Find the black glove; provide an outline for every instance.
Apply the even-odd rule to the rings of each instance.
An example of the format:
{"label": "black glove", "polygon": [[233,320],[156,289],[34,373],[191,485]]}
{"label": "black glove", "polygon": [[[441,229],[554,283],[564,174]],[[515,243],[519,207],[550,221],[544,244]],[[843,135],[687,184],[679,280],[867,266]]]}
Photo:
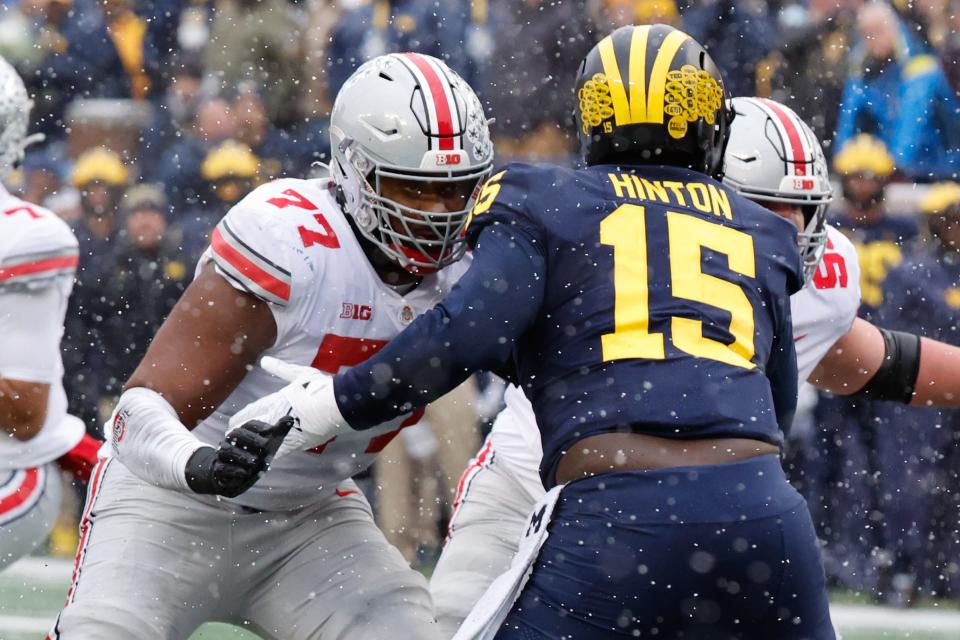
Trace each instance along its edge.
{"label": "black glove", "polygon": [[202,447],[191,456],[187,463],[185,473],[187,484],[197,494],[214,494],[232,498],[242,494],[252,486],[268,468],[270,462],[296,420],[290,416],[284,416],[275,425],[256,420],[249,421],[227,435],[218,448]]}

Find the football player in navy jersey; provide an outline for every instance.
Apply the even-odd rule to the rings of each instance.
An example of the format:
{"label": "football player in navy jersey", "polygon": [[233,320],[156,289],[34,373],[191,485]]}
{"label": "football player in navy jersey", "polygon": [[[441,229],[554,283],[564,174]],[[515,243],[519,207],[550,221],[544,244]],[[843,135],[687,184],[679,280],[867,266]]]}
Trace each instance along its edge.
{"label": "football player in navy jersey", "polygon": [[449,296],[366,362],[333,378],[270,359],[262,365],[292,383],[238,412],[231,424],[254,418],[269,421],[289,413],[298,421],[277,453],[308,448],[429,402],[477,370],[510,368],[532,402],[543,441],[542,479],[549,493],[534,511],[514,567],[496,582],[458,633],[458,638],[616,638],[620,637],[834,639],[815,533],[803,498],[787,484],[777,455],[796,404],[797,374],[788,298],[803,284],[795,227],[715,180],[727,139],[729,118],[720,73],[704,49],[685,33],[664,25],[623,27],[601,41],[584,59],[577,82],[577,119],[586,168],[575,171],[552,166],[511,165],[488,181],[476,204],[467,234],[474,249],[474,263]]}

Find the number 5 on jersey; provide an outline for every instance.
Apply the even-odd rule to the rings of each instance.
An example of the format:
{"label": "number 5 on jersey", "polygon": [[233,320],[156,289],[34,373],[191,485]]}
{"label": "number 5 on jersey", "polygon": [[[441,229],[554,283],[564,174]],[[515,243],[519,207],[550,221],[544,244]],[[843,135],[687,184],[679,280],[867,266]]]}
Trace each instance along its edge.
{"label": "number 5 on jersey", "polygon": [[[752,237],[746,233],[687,214],[667,211],[667,224],[671,286],[674,297],[701,303],[729,312],[732,317],[728,329],[734,340],[728,344],[703,336],[703,320],[673,316],[671,320],[671,341],[676,348],[688,354],[748,369],[754,368],[754,310],[745,292],[735,283],[704,273],[701,268],[702,248],[726,255],[730,271],[751,278],[755,278],[755,257]],[[601,336],[603,361],[631,358],[665,359],[665,334],[650,332],[649,286],[645,207],[625,203],[600,223],[600,243],[614,247],[615,331]]]}

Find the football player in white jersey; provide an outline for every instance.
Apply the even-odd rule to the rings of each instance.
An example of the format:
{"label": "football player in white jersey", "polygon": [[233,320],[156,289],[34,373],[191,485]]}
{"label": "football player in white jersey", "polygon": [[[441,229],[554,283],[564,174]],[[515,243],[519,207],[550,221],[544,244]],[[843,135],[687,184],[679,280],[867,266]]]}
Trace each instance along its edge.
{"label": "football player in white jersey", "polygon": [[[955,375],[960,349],[924,338],[880,329],[856,317],[860,301],[858,260],[852,243],[825,222],[826,207],[833,197],[823,153],[813,133],[792,110],[769,99],[735,98],[731,106],[736,113],[725,154],[724,183],[797,224],[807,285],[790,299],[800,382],[808,380],[820,388],[844,395],[860,392],[871,398],[895,400],[916,405],[960,406],[960,379]],[[446,636],[452,636],[492,581],[509,567],[535,503],[545,494],[538,471],[542,449],[532,407],[519,387],[509,386],[505,394],[506,407],[497,417],[490,435],[461,478],[445,546],[430,583],[440,625]]]}
{"label": "football player in white jersey", "polygon": [[[68,226],[53,213],[13,196],[0,184],[0,569],[31,551],[46,539],[59,513],[62,489],[59,465],[70,470],[82,480],[94,464],[98,442],[86,435],[82,421],[67,414],[67,400],[62,383],[63,369],[60,351],[66,308],[78,259],[78,243]],[[0,57],[0,179],[7,177],[23,158],[24,149],[35,137],[27,135],[31,103],[21,79],[10,65]]]}
{"label": "football player in white jersey", "polygon": [[411,639],[440,638],[425,578],[411,569],[375,526],[369,505],[350,478],[365,468],[402,428],[416,422],[420,415],[406,416],[354,437],[337,438],[269,464],[290,423],[246,425],[225,438],[229,418],[238,408],[285,386],[256,363],[263,354],[332,373],[365,359],[446,294],[466,268],[462,232],[478,184],[489,172],[493,158],[487,122],[474,91],[441,61],[421,54],[384,55],[362,65],[340,90],[331,117],[332,176],[314,180],[283,179],[259,187],[234,206],[216,228],[193,281],[160,330],[118,402],[110,427],[110,455],[97,466],[88,496],[73,584],[50,638],[186,638],[204,621],[216,620],[245,625],[263,638]]}

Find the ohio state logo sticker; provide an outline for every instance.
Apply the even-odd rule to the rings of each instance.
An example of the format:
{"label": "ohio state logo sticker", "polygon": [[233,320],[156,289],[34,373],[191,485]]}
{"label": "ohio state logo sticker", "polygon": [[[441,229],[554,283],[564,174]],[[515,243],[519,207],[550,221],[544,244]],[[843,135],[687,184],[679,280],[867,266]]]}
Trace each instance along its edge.
{"label": "ohio state logo sticker", "polygon": [[117,413],[113,420],[112,431],[112,437],[114,446],[117,446],[123,439],[125,435],[127,420],[129,413],[125,410]]}

